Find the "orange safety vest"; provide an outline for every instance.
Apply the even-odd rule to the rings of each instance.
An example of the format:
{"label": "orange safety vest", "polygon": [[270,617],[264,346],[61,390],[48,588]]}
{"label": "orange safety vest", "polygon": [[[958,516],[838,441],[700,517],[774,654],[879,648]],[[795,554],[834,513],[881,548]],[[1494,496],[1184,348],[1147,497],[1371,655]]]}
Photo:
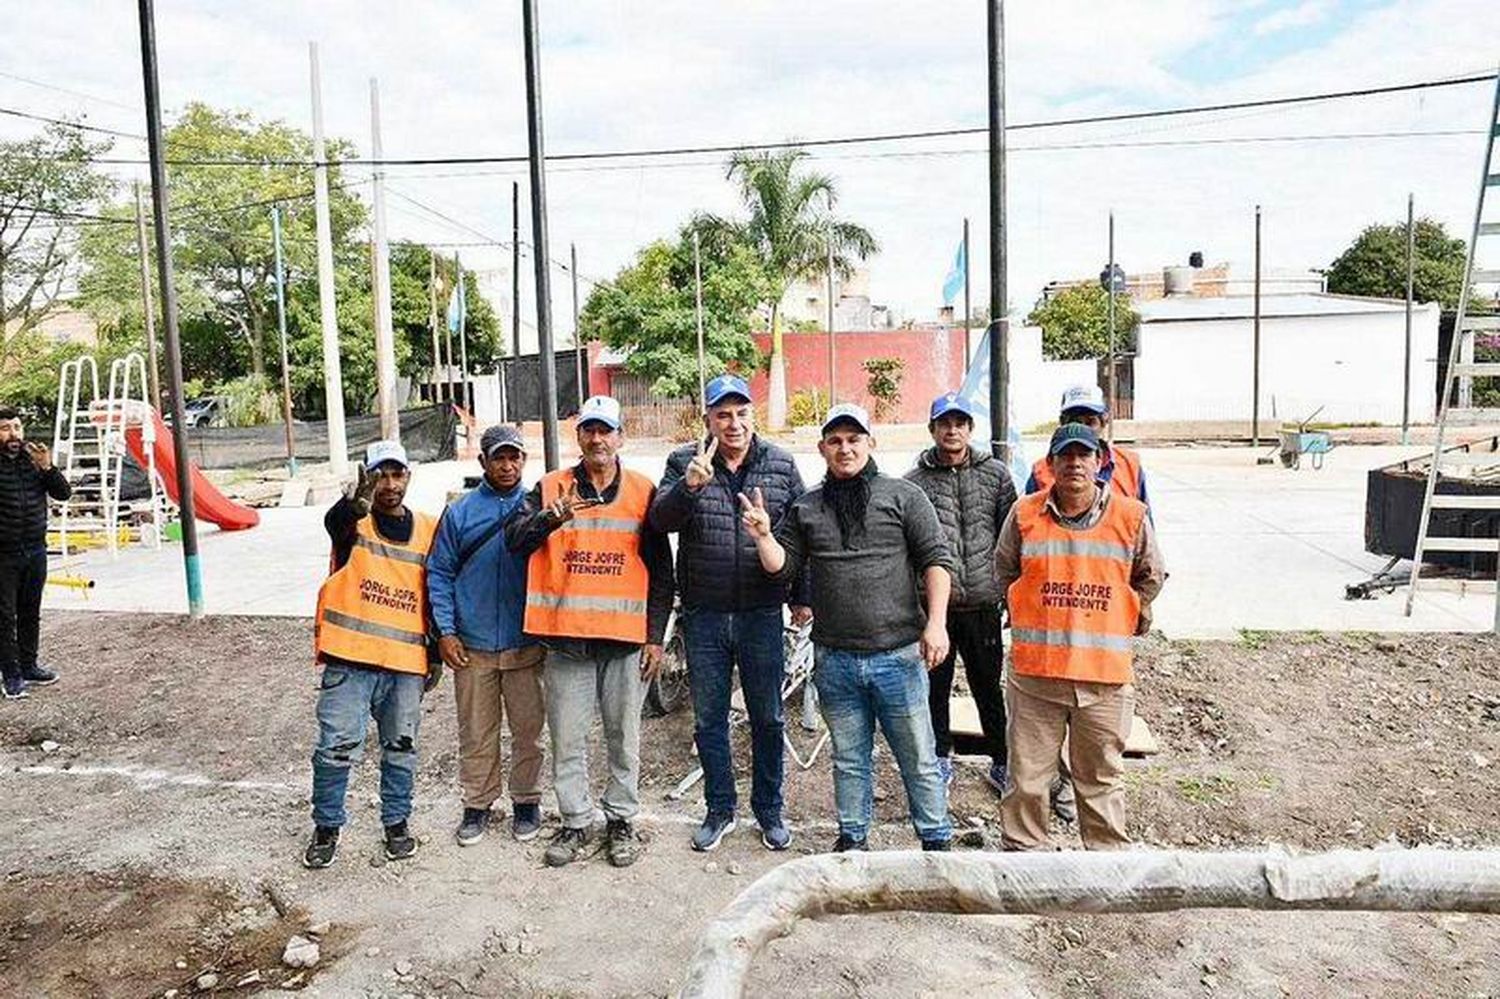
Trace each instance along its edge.
{"label": "orange safety vest", "polygon": [[[641,552],[641,534],[654,488],[650,480],[641,474],[621,468],[617,494],[610,503],[576,510],[573,519],[552,532],[544,543],[533,552],[528,563],[527,592],[523,630],[529,635],[605,639],[642,645],[646,641],[649,574]],[[544,507],[558,500],[575,481],[575,468],[552,471],[539,482]]]}
{"label": "orange safety vest", "polygon": [[[1110,446],[1109,451],[1113,459],[1113,466],[1109,483],[1111,491],[1137,501],[1140,497],[1141,467],[1139,455],[1132,450],[1119,446]],[[1037,491],[1045,493],[1055,483],[1047,455],[1034,462],[1032,475],[1037,484]]]}
{"label": "orange safety vest", "polygon": [[428,671],[426,574],[425,565],[437,527],[437,519],[414,511],[412,537],[403,545],[382,537],[376,529],[373,515],[362,518],[357,522],[356,537],[347,562],[329,576],[319,591],[315,625],[315,646],[320,662],[325,655],[400,672],[425,675]]}
{"label": "orange safety vest", "polygon": [[1006,592],[1012,631],[1013,670],[1019,675],[1122,685],[1133,680],[1133,638],[1139,618],[1140,598],[1130,585],[1135,548],[1146,514],[1146,505],[1129,497],[1109,496],[1099,521],[1092,528],[1076,530],[1063,527],[1045,508],[1048,492],[1030,494],[1015,504],[1020,537],[1020,575]]}

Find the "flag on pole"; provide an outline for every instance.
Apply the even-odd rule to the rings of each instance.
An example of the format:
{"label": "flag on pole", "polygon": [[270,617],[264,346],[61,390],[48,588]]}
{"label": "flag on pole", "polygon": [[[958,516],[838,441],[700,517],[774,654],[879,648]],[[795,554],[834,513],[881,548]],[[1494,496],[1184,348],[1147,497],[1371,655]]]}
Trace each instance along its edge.
{"label": "flag on pole", "polygon": [[466,305],[462,267],[456,267],[458,276],[450,296],[447,312],[447,323],[449,331],[456,334],[460,333],[464,330],[466,318]]}
{"label": "flag on pole", "polygon": [[[972,440],[986,442],[990,440],[990,388],[989,345],[991,333],[987,331],[973,357],[959,392],[969,403],[973,411]],[[1009,467],[1018,494],[1022,494],[1030,474],[1030,466],[1024,456],[1019,432],[1014,416],[1014,408],[1007,399],[1010,411],[1007,437],[1010,453]]]}
{"label": "flag on pole", "polygon": [[966,259],[965,244],[961,239],[953,264],[942,286],[944,305],[952,305],[957,295],[963,290],[965,281]]}

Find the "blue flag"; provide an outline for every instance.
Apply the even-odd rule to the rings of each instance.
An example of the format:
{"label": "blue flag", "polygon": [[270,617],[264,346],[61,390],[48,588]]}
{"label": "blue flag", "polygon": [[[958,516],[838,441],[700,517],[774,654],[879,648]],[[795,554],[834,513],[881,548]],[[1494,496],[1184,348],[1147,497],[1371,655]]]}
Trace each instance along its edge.
{"label": "blue flag", "polygon": [[[987,449],[991,434],[989,403],[990,383],[989,350],[990,334],[987,330],[981,341],[966,374],[959,393],[968,401],[973,409],[974,427],[971,438]],[[1011,404],[1007,436],[1010,453],[1010,470],[1018,495],[1023,494],[1031,470],[1023,453],[1021,440],[1014,416],[1014,408]]]}
{"label": "blue flag", "polygon": [[466,304],[464,288],[463,271],[456,258],[456,267],[458,278],[449,300],[447,314],[447,323],[449,331],[456,334],[463,331],[466,320]]}
{"label": "blue flag", "polygon": [[964,242],[960,241],[954,262],[943,284],[943,299],[945,305],[952,305],[956,296],[964,289],[966,264],[966,248]]}

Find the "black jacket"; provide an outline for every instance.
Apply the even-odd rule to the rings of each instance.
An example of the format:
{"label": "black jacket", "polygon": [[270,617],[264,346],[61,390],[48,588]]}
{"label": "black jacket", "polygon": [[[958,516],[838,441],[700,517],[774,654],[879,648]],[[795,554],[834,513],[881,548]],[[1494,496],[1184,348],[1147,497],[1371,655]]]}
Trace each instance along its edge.
{"label": "black jacket", "polygon": [[935,447],[920,454],[916,466],[903,477],[921,487],[934,506],[956,564],[949,604],[951,609],[995,608],[1002,604],[1004,596],[994,575],[994,551],[1000,528],[1016,499],[1016,491],[1007,467],[986,451],[971,447],[969,460],[961,466],[942,465]]}
{"label": "black jacket", "polygon": [[800,574],[788,594],[788,584],[771,579],[761,568],[754,540],[743,526],[738,495],[761,489],[773,526],[804,491],[804,483],[790,453],[755,436],[738,471],[731,473],[716,454],[714,461],[715,478],[696,493],[686,487],[685,472],[696,453],[697,444],[680,446],[670,454],[649,515],[652,526],[660,532],[679,532],[677,560],[678,590],[683,606],[730,612],[779,606],[784,603],[810,604],[808,574]]}
{"label": "black jacket", "polygon": [[71,487],[55,464],[48,472],[40,472],[25,451],[13,458],[0,449],[0,553],[12,554],[27,553],[45,549],[48,517],[48,498],[64,501],[71,497]]}

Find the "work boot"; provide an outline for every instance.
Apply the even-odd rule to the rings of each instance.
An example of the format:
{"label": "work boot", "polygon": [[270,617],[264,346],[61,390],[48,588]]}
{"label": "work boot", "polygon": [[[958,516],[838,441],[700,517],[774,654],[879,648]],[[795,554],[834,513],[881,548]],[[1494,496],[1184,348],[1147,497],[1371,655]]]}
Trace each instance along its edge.
{"label": "work boot", "polygon": [[725,836],[737,827],[733,812],[718,812],[710,811],[692,837],[691,841],[692,849],[699,852],[706,852],[714,850]]}
{"label": "work boot", "polygon": [[541,826],[541,813],[539,803],[515,803],[513,807],[512,835],[517,841],[524,842],[532,840],[539,834]]}
{"label": "work boot", "polygon": [[630,866],[638,859],[639,847],[633,830],[629,821],[621,819],[611,819],[607,821],[606,834],[606,845],[607,859],[612,866],[619,868]]}
{"label": "work boot", "polygon": [[841,833],[832,848],[832,852],[837,853],[861,851],[868,851],[867,839],[857,838]]}
{"label": "work boot", "polygon": [[782,851],[788,848],[792,839],[792,834],[780,816],[760,821],[761,835],[761,840],[765,848],[774,852]]}
{"label": "work boot", "polygon": [[1074,823],[1077,818],[1075,791],[1071,780],[1060,777],[1054,780],[1050,790],[1051,809],[1053,813],[1061,822],[1069,824]]}
{"label": "work boot", "polygon": [[590,829],[563,827],[555,836],[545,851],[544,862],[548,867],[562,867],[578,859],[590,840]]}
{"label": "work boot", "polygon": [[4,667],[3,674],[3,698],[9,700],[27,698],[27,684],[18,667]]}
{"label": "work boot", "polygon": [[44,686],[56,683],[59,677],[56,672],[38,664],[21,667],[21,675],[29,686]]}
{"label": "work boot", "polygon": [[465,807],[460,825],[454,835],[459,846],[469,846],[477,844],[483,838],[490,820],[490,811],[486,809]]}
{"label": "work boot", "polygon": [[951,839],[944,839],[942,840],[923,840],[921,844],[921,848],[923,852],[950,852],[952,849],[952,843]]}
{"label": "work boot", "polygon": [[310,869],[319,869],[331,866],[336,858],[339,838],[339,829],[335,827],[316,826],[312,839],[305,851],[302,860],[304,866]]}
{"label": "work boot", "polygon": [[406,821],[403,820],[385,827],[384,840],[384,855],[389,862],[411,858],[415,853],[417,848],[417,840],[409,834]]}

